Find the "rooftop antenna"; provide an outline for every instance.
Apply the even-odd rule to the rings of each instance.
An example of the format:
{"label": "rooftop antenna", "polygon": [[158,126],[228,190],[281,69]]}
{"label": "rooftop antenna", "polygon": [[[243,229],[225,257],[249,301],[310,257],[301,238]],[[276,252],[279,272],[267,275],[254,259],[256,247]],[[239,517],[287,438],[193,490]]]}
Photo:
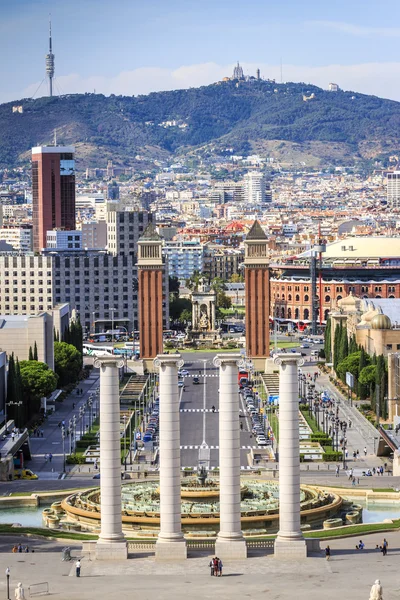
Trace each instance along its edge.
{"label": "rooftop antenna", "polygon": [[52,97],[53,95],[53,81],[55,69],[55,56],[52,52],[52,43],[51,20],[51,13],[49,16],[49,52],[46,56],[46,74],[49,79],[49,96]]}

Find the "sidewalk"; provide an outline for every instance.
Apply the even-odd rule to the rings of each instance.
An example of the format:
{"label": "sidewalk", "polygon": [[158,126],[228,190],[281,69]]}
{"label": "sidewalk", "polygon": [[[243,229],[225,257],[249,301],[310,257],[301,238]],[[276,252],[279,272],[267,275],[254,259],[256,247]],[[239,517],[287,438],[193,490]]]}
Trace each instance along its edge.
{"label": "sidewalk", "polygon": [[[349,454],[347,463],[350,468],[360,470],[381,466],[386,462],[388,462],[388,458],[380,458],[376,456],[376,446],[379,436],[378,432],[375,429],[360,413],[355,406],[351,406],[348,400],[329,380],[329,376],[322,372],[315,382],[317,390],[321,391],[325,390],[329,392],[330,396],[336,399],[339,410],[339,418],[348,422],[351,420],[351,427],[347,428],[346,435]],[[305,367],[302,371],[313,373],[317,370],[315,367]],[[359,459],[353,460],[353,452],[359,450]],[[364,448],[367,448],[367,455],[364,457]]]}
{"label": "sidewalk", "polygon": [[[30,436],[30,443],[32,460],[28,462],[27,466],[42,479],[55,479],[59,478],[63,471],[63,448],[61,427],[57,426],[63,419],[67,430],[68,422],[75,413],[77,421],[77,440],[80,436],[80,430],[79,407],[85,405],[90,393],[94,392],[99,385],[99,370],[93,369],[89,378],[80,382],[76,389],[61,403],[56,403],[56,411],[47,417],[41,427],[44,433],[43,437]],[[65,454],[69,454],[69,438],[65,437]],[[45,460],[45,455],[51,453],[52,455],[52,461]],[[78,388],[83,390],[83,395],[78,396],[76,392]],[[66,466],[67,471],[72,467]],[[86,415],[86,422],[88,422],[87,413]],[[72,407],[75,402],[75,408]]]}

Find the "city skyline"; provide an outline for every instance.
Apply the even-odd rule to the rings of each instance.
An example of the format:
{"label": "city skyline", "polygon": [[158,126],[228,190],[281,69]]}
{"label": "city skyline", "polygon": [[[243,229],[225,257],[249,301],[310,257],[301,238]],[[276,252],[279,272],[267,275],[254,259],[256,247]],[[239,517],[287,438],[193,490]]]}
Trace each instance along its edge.
{"label": "city skyline", "polygon": [[302,81],[326,88],[332,80],[342,88],[400,100],[400,61],[396,61],[397,40],[400,36],[400,28],[391,26],[400,12],[393,0],[385,1],[385,11],[378,11],[372,1],[347,3],[341,0],[332,7],[322,6],[310,0],[300,6],[290,0],[282,8],[269,1],[251,0],[244,11],[238,1],[213,3],[205,0],[200,7],[195,1],[172,0],[167,4],[154,0],[144,6],[135,1],[117,0],[111,5],[101,1],[86,0],[83,4],[73,0],[66,5],[48,0],[18,1],[2,0],[1,49],[8,58],[0,68],[2,87],[0,103],[27,97],[47,95],[48,89],[45,79],[45,55],[48,51],[48,14],[52,13],[53,43],[56,65],[54,88],[56,94],[90,92],[131,95],[210,84],[232,74],[233,66],[239,59],[245,73],[255,75],[257,67],[265,78],[281,79],[281,60],[283,81]]}

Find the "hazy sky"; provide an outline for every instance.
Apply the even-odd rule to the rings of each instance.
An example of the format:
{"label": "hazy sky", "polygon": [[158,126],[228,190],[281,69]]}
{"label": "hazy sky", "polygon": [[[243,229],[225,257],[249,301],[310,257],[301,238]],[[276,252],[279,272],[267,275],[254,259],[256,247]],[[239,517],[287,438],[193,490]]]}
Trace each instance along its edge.
{"label": "hazy sky", "polygon": [[[245,72],[254,74],[258,66],[263,76],[280,80],[280,60],[283,65],[283,81],[302,81],[326,87],[329,82],[336,82],[343,88],[400,100],[400,3],[392,0],[247,0],[0,0],[0,103],[34,95],[45,74],[44,58],[48,47],[48,13],[52,13],[53,35],[53,48],[56,58],[56,93],[67,93],[92,91],[128,95],[207,84],[231,74],[234,63],[239,59]],[[45,81],[36,96],[46,94]]]}

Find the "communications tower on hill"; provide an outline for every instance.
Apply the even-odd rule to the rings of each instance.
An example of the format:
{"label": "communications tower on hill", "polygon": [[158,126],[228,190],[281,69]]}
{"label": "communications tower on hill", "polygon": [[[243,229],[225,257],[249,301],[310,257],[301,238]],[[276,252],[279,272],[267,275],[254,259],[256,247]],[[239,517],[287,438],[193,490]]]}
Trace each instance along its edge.
{"label": "communications tower on hill", "polygon": [[51,22],[51,18],[49,21],[49,52],[46,56],[46,74],[49,80],[49,94],[51,98],[53,95],[53,81],[55,69],[55,56],[52,51],[52,43]]}

